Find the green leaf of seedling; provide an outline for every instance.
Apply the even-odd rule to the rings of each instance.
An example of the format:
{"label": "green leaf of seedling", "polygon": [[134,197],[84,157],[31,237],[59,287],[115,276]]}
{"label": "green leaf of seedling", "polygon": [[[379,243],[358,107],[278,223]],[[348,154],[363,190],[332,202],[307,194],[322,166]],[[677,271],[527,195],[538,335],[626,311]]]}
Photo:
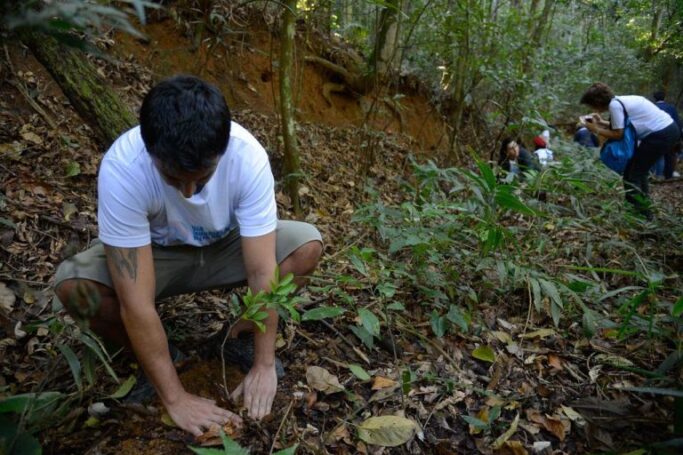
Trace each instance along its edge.
{"label": "green leaf of seedling", "polygon": [[395,294],[397,289],[395,285],[391,283],[380,283],[376,288],[378,292],[381,296],[386,298],[388,299],[392,298]]}
{"label": "green leaf of seedling", "polygon": [[680,297],[676,302],[673,307],[672,310],[672,315],[675,317],[680,317],[683,312],[683,297]]}
{"label": "green leaf of seedling", "polygon": [[400,302],[392,302],[391,304],[387,305],[387,309],[397,311],[403,311],[405,310],[405,306]]}
{"label": "green leaf of seedling", "polygon": [[447,323],[446,317],[442,316],[435,310],[432,310],[430,321],[433,332],[436,336],[440,338],[444,336],[446,332],[447,327],[446,323]]}
{"label": "green leaf of seedling", "polygon": [[293,283],[291,283],[287,285],[280,285],[273,293],[278,296],[285,297],[289,295],[296,290],[297,286]]}
{"label": "green leaf of seedling", "polygon": [[462,417],[467,423],[473,427],[478,430],[486,430],[489,426],[489,424],[475,417],[464,415]]}
{"label": "green leaf of seedling", "polygon": [[490,166],[485,162],[478,159],[476,163],[482,176],[488,190],[493,190],[496,185],[496,178],[494,173]]}
{"label": "green leaf of seedling", "polygon": [[401,385],[403,394],[406,395],[409,393],[412,387],[412,383],[417,380],[416,374],[409,369],[407,369],[402,372],[401,379]]}
{"label": "green leaf of seedling", "polygon": [[536,211],[526,205],[518,198],[514,194],[506,192],[498,192],[495,197],[496,202],[500,207],[511,210],[524,215],[535,216],[540,215]]}
{"label": "green leaf of seedling", "polygon": [[264,323],[260,321],[255,320],[251,322],[253,322],[261,332],[265,333],[266,329],[266,327]]}
{"label": "green leaf of seedling", "polygon": [[359,257],[355,255],[350,255],[349,259],[356,270],[360,273],[365,276],[368,276],[368,272],[366,267],[364,263]]}
{"label": "green leaf of seedling", "polygon": [[491,363],[495,362],[495,353],[490,346],[482,345],[473,350],[472,355],[474,358]]}
{"label": "green leaf of seedling", "polygon": [[301,317],[299,313],[296,308],[292,305],[283,305],[287,310],[289,313],[290,318],[296,322],[300,322]]}
{"label": "green leaf of seedling", "polygon": [[295,445],[285,449],[283,449],[273,453],[273,455],[294,455],[299,445],[300,444],[295,444]]}
{"label": "green leaf of seedling", "polygon": [[586,282],[585,281],[573,280],[567,284],[567,287],[571,290],[578,293],[582,293],[584,292],[593,286],[592,283]]}
{"label": "green leaf of seedling", "polygon": [[101,349],[98,342],[86,333],[82,333],[79,338],[91,351],[95,353],[110,376],[118,382],[118,377],[112,368],[110,363],[111,359],[105,351]]}
{"label": "green leaf of seedling", "polygon": [[446,317],[449,321],[455,324],[464,332],[468,331],[469,321],[469,317],[465,314],[455,305],[450,305],[449,310]]}
{"label": "green leaf of seedling", "polygon": [[246,449],[240,446],[237,442],[233,440],[228,436],[221,430],[220,435],[221,433],[221,438],[223,443],[225,454],[223,455],[249,455],[249,451]]}
{"label": "green leaf of seedling", "polygon": [[538,280],[534,278],[530,278],[530,282],[533,293],[533,299],[534,307],[536,311],[540,312],[542,308],[542,296],[540,286]]}
{"label": "green leaf of seedling", "polygon": [[59,392],[44,392],[39,394],[31,393],[13,395],[0,400],[0,414],[12,412],[13,413],[20,414],[24,413],[27,407],[31,407],[34,409],[44,408],[57,402],[63,395]]}
{"label": "green leaf of seedling", "polygon": [[363,326],[371,335],[378,336],[380,332],[380,321],[374,313],[369,310],[365,308],[362,308],[357,311]]}
{"label": "green leaf of seedling", "polygon": [[374,339],[372,335],[365,328],[361,326],[351,325],[353,326],[349,326],[350,330],[362,341],[364,345],[370,349],[372,349],[374,345]]}
{"label": "green leaf of seedling", "polygon": [[333,318],[339,316],[345,312],[346,310],[340,307],[321,306],[307,311],[302,315],[302,321],[315,321],[324,319],[329,318]]}
{"label": "green leaf of seedling", "polygon": [[253,315],[253,319],[251,320],[258,321],[262,321],[268,318],[268,313],[264,311],[258,311]]}
{"label": "green leaf of seedling", "polygon": [[70,161],[67,165],[65,171],[65,176],[67,177],[71,177],[78,176],[81,172],[80,164],[79,163],[74,161]]}
{"label": "green leaf of seedling", "polygon": [[3,217],[0,217],[0,225],[3,225],[12,229],[16,229],[16,225],[13,221]]}
{"label": "green leaf of seedling", "polygon": [[501,407],[499,406],[494,406],[490,409],[489,413],[488,422],[489,424],[493,422],[499,418],[501,413]]}
{"label": "green leaf of seedling", "polygon": [[582,319],[582,323],[583,329],[587,337],[591,337],[594,336],[598,328],[597,321],[595,314],[592,310],[586,308],[583,315]]}
{"label": "green leaf of seedling", "polygon": [[367,381],[371,379],[371,377],[360,365],[354,364],[349,364],[348,366],[350,370],[356,377],[362,381]]}
{"label": "green leaf of seedling", "polygon": [[283,278],[282,278],[279,284],[281,286],[289,286],[290,284],[294,284],[293,282],[294,278],[294,274],[293,273],[289,273]]}
{"label": "green leaf of seedling", "polygon": [[136,379],[135,375],[131,375],[124,381],[110,397],[114,399],[120,399],[126,396],[130,391],[136,383]]}
{"label": "green leaf of seedling", "polygon": [[66,359],[77,387],[80,389],[82,388],[81,368],[81,364],[75,353],[73,351],[69,346],[59,343],[58,342],[57,347]]}

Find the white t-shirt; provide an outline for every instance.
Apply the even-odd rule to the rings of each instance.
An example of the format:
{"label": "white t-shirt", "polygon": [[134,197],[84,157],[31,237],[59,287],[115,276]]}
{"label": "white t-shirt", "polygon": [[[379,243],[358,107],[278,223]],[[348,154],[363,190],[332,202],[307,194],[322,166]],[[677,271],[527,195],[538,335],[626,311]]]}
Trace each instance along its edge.
{"label": "white t-shirt", "polygon": [[99,238],[105,244],[117,247],[140,247],[152,243],[166,246],[180,244],[198,246],[208,245],[226,236],[232,228],[239,227],[241,236],[252,237],[268,234],[276,229],[277,213],[274,191],[274,180],[266,151],[248,131],[233,121],[227,151],[220,158],[215,172],[201,190],[190,198],[186,198],[175,188],[163,180],[146,149],[138,126],[120,136],[104,156],[98,176],[98,212]]}
{"label": "white t-shirt", "polygon": [[538,158],[539,161],[542,166],[547,166],[548,162],[553,161],[553,152],[550,150],[546,148],[542,148],[535,150],[535,154]]}
{"label": "white t-shirt", "polygon": [[639,139],[645,138],[648,134],[662,130],[671,124],[673,120],[669,114],[663,111],[645,97],[634,95],[629,96],[619,96],[612,99],[609,105],[609,109],[611,121],[611,125],[613,129],[624,129],[624,111],[621,104],[617,100],[622,102],[635,129]]}

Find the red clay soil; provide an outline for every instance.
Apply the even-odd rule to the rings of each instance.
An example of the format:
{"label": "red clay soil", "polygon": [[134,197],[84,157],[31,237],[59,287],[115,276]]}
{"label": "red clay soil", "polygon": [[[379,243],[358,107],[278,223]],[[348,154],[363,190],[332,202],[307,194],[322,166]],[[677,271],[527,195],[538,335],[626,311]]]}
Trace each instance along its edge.
{"label": "red clay soil", "polygon": [[[184,36],[172,20],[167,19],[142,28],[150,40],[146,43],[124,34],[117,35],[112,50],[113,55],[124,60],[133,57],[143,66],[152,70],[155,78],[160,79],[178,73],[192,73],[218,84],[231,106],[236,109],[247,109],[270,114],[275,113],[278,96],[278,43],[268,31],[252,29],[229,44],[216,44],[216,38],[207,38],[204,46],[194,46],[192,40]],[[299,121],[324,124],[337,127],[362,126],[367,122],[373,129],[391,133],[404,133],[412,137],[418,148],[426,152],[446,149],[446,125],[437,111],[424,97],[406,89],[393,101],[403,117],[403,126],[394,108],[389,106],[386,101],[397,94],[388,94],[384,91],[377,91],[362,98],[350,93],[335,93],[331,95],[333,106],[323,97],[323,84],[338,81],[333,74],[317,65],[303,62],[305,45],[301,42],[298,48],[294,94]],[[374,105],[373,120],[367,121],[362,104]]]}

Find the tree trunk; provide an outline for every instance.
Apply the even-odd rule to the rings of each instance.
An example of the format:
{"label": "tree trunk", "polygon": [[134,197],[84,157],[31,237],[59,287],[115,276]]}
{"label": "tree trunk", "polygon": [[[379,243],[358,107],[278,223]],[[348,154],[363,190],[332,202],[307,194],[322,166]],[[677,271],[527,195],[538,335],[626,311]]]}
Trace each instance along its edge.
{"label": "tree trunk", "polygon": [[94,67],[80,51],[63,45],[48,35],[27,31],[20,36],[22,40],[57,82],[65,95],[80,116],[92,126],[104,144],[108,146],[122,133],[137,123],[136,118],[109,84],[99,75]]}
{"label": "tree trunk", "polygon": [[401,7],[401,0],[387,0],[387,7],[383,8],[380,14],[380,19],[372,52],[369,65],[371,77],[381,80],[394,69],[394,63],[396,60],[397,49],[399,41],[398,36],[398,13]]}
{"label": "tree trunk", "polygon": [[462,152],[459,137],[463,121],[463,115],[465,110],[466,96],[466,82],[472,75],[472,58],[470,46],[470,16],[472,9],[472,5],[469,0],[462,0],[457,3],[460,14],[457,20],[459,29],[455,39],[457,43],[457,55],[455,59],[454,69],[451,81],[453,81],[452,94],[454,106],[450,116],[450,125],[452,128],[449,140],[449,145],[450,151],[449,158],[451,163],[456,163],[460,161],[462,157]]}
{"label": "tree trunk", "polygon": [[283,14],[279,69],[279,83],[281,123],[284,146],[284,163],[285,185],[286,190],[291,199],[294,212],[297,218],[301,218],[301,209],[298,191],[299,189],[300,170],[298,146],[296,137],[291,78],[293,73],[293,54],[295,39],[295,17],[297,5],[297,0],[286,0]]}
{"label": "tree trunk", "polygon": [[343,7],[342,5],[343,11],[341,24],[343,28],[348,27],[353,21],[353,0],[344,0]]}

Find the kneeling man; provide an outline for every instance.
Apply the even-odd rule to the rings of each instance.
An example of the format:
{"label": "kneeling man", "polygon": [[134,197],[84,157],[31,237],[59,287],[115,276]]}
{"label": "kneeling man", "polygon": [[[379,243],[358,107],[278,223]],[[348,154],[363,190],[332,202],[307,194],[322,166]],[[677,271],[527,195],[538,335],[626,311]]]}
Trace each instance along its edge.
{"label": "kneeling man", "polygon": [[[156,299],[204,290],[236,287],[246,283],[255,292],[268,289],[278,264],[282,275],[290,273],[302,278],[316,268],[322,249],[322,241],[318,230],[309,224],[277,219],[273,177],[266,151],[248,131],[231,120],[230,112],[224,98],[216,87],[192,76],[176,76],[153,87],[144,99],[140,114],[140,125],[120,136],[104,156],[98,176],[98,209],[99,243],[59,265],[55,282],[57,296],[71,313],[83,307],[84,289],[98,290],[102,303],[89,322],[93,331],[108,340],[132,349],[170,416],[180,428],[198,435],[213,425],[240,421],[238,416],[215,405],[213,401],[188,393],[180,382],[171,357],[167,338],[155,306]],[[242,395],[250,416],[259,420],[270,412],[277,387],[274,351],[278,317],[274,310],[269,310],[265,333],[243,323],[238,330],[254,330],[254,363],[234,395]]]}

